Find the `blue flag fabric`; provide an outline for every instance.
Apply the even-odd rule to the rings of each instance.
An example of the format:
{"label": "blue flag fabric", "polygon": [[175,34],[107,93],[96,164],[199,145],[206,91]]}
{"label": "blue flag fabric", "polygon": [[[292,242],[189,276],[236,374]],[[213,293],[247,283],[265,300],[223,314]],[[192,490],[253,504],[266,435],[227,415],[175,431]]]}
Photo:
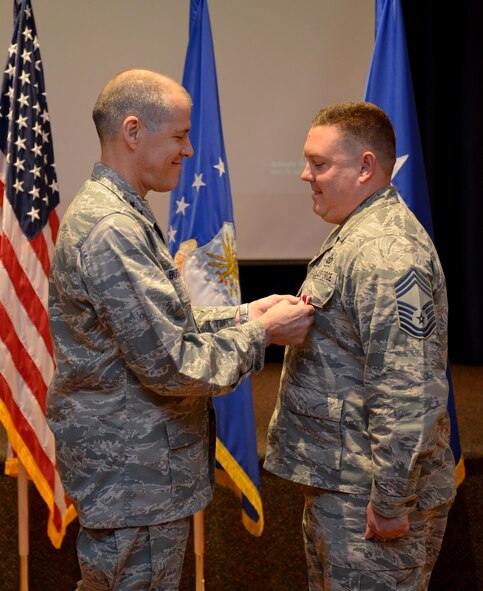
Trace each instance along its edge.
{"label": "blue flag fabric", "polygon": [[[168,231],[167,236],[170,250],[183,276],[194,304],[204,306],[240,304],[240,290],[233,211],[230,184],[221,123],[214,53],[207,0],[191,0],[189,40],[182,84],[191,95],[193,102],[190,137],[195,156],[184,161],[178,188],[171,193]],[[242,521],[248,531],[257,536],[261,535],[264,525],[263,511],[260,493],[260,480],[251,385],[248,378],[233,393],[213,399],[217,418],[217,440],[216,445],[217,481],[228,486],[242,496]]]}
{"label": "blue flag fabric", "polygon": [[[376,104],[386,112],[392,121],[396,135],[396,162],[392,180],[404,201],[417,217],[430,236],[434,239],[433,232],[429,197],[412,82],[404,25],[404,19],[400,0],[376,0],[376,32],[374,49],[365,94],[365,100]],[[450,368],[448,363],[447,373],[449,384],[448,408],[451,421],[451,446],[457,467],[456,472],[458,485],[462,482],[465,476],[464,463],[461,450]]]}

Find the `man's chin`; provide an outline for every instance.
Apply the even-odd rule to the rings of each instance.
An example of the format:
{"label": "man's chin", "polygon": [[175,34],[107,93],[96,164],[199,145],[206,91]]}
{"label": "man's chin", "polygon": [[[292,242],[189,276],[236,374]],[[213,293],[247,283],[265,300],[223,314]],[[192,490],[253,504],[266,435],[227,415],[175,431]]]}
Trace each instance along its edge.
{"label": "man's chin", "polygon": [[160,188],[155,189],[156,192],[163,193],[169,192],[175,190],[178,185],[178,179],[175,180],[177,181],[169,182],[164,182]]}
{"label": "man's chin", "polygon": [[314,203],[313,206],[313,212],[318,216],[323,218],[323,215],[320,208],[318,207],[317,203]]}

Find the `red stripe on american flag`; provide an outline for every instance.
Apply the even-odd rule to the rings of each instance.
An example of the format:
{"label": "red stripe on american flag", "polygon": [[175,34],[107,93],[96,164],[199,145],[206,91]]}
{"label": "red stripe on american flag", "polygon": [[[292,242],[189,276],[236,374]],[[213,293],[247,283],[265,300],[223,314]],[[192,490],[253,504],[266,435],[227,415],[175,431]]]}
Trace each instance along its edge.
{"label": "red stripe on american flag", "polygon": [[[63,486],[56,469],[54,437],[45,418],[47,388],[55,365],[48,318],[48,278],[59,222],[54,206],[60,202],[51,141],[51,130],[42,71],[42,65],[31,1],[16,2],[14,36],[17,42],[10,45],[6,68],[10,73],[2,78],[2,117],[0,121],[2,148],[0,152],[0,181],[4,184],[0,215],[0,418],[4,423],[12,445],[50,510],[48,533],[55,547],[60,547],[67,523],[72,519],[72,504],[66,502]],[[26,155],[35,154],[32,163]]]}
{"label": "red stripe on american flag", "polygon": [[36,255],[41,266],[44,272],[47,277],[49,276],[50,268],[50,262],[48,248],[42,231],[29,242],[32,249]]}
{"label": "red stripe on american flag", "polygon": [[23,269],[18,261],[14,250],[7,236],[4,233],[1,237],[1,242],[0,257],[3,265],[11,280],[18,298],[27,312],[28,316],[42,338],[51,357],[54,358],[53,348],[50,336],[48,316],[47,312],[38,297]]}
{"label": "red stripe on american flag", "polygon": [[0,301],[0,338],[6,345],[10,353],[16,369],[37,400],[43,412],[45,413],[47,388],[42,374],[19,339],[9,316],[2,303]]}
{"label": "red stripe on american flag", "polygon": [[51,237],[52,245],[56,243],[57,236],[60,223],[58,216],[55,210],[54,210],[50,213],[49,220],[49,224],[51,232]]}
{"label": "red stripe on american flag", "polygon": [[[50,254],[48,245],[43,233],[47,231],[46,227],[43,232],[39,233],[35,238],[30,241],[30,244],[38,259],[45,273],[46,277],[48,277],[50,272]],[[52,245],[54,245],[56,241],[59,225],[59,219],[54,209],[49,216],[49,227],[51,236],[50,239]]]}
{"label": "red stripe on american flag", "polygon": [[[52,495],[55,499],[55,467],[51,460],[42,447],[38,445],[37,434],[32,428],[19,408],[14,400],[12,391],[4,378],[0,373],[0,397],[4,403],[15,425],[15,428],[41,472],[52,492]],[[53,521],[57,531],[61,532],[62,522],[62,516],[58,507],[54,501],[53,516]]]}

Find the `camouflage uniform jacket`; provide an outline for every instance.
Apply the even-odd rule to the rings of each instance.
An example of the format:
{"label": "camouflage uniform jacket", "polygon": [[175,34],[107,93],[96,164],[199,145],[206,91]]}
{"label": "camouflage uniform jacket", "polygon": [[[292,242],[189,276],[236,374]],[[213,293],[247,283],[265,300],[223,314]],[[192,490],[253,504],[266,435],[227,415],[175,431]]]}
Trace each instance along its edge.
{"label": "camouflage uniform jacket", "polygon": [[239,327],[234,326],[236,307],[192,308],[186,289],[149,208],[137,193],[108,167],[96,163],[91,179],[84,184],[62,220],[52,264],[49,297],[49,311],[57,368],[48,391],[48,420],[55,436],[58,467],[68,495],[75,503],[80,523],[85,527],[104,528],[147,525],[171,521],[203,509],[211,498],[213,489],[214,437],[211,397],[229,392],[252,370],[259,371],[263,366],[266,332],[258,320]]}
{"label": "camouflage uniform jacket", "polygon": [[390,186],[374,194],[358,207],[342,225],[335,228],[310,264],[301,292],[311,295],[315,310],[315,323],[306,345],[286,349],[278,401],[270,424],[265,468],[282,477],[311,486],[356,494],[370,494],[374,509],[383,516],[394,517],[407,513],[417,506],[423,510],[443,503],[455,495],[454,460],[449,444],[449,419],[447,411],[448,384],[446,376],[447,346],[447,300],[444,274],[432,242],[413,214],[399,199],[394,187]]}

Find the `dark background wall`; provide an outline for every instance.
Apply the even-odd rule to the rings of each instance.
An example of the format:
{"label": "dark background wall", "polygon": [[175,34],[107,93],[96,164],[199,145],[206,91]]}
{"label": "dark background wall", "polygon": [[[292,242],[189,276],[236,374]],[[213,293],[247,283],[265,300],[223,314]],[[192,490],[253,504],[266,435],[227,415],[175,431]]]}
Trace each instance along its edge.
{"label": "dark background wall", "polygon": [[[435,241],[447,277],[449,305],[449,355],[451,361],[463,364],[483,364],[483,146],[483,4],[478,0],[467,0],[449,5],[451,10],[444,10],[439,2],[402,0],[409,56],[410,60],[431,204]],[[272,293],[296,293],[304,278],[307,261],[292,262],[276,261],[254,263],[240,261],[240,279],[243,299],[247,301]],[[280,348],[269,348],[269,359],[277,360],[281,358]]]}
{"label": "dark background wall", "polygon": [[[248,302],[267,295],[271,293],[286,294],[297,294],[297,293],[305,278],[308,261],[262,261],[258,262],[248,261],[240,261],[239,265],[241,296],[243,301]],[[283,356],[284,348],[276,345],[272,345],[267,348],[265,357],[266,361],[283,361]]]}
{"label": "dark background wall", "polygon": [[483,4],[478,0],[466,0],[448,5],[451,10],[443,10],[441,3],[432,1],[418,2],[403,0],[403,4],[409,53],[432,210],[435,240],[447,278],[450,309],[450,357],[452,361],[465,364],[483,364],[483,184],[482,180],[483,162]]}

